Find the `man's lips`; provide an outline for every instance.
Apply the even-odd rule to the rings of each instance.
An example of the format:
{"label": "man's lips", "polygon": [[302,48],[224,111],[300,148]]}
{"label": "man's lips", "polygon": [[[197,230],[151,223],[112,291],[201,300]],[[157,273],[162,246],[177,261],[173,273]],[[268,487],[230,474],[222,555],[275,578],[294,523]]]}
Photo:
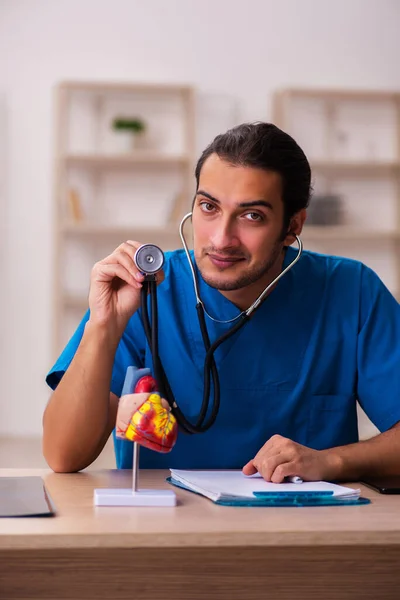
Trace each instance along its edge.
{"label": "man's lips", "polygon": [[208,254],[208,256],[210,260],[214,265],[219,267],[222,268],[227,268],[232,266],[235,264],[244,260],[242,257],[222,256],[212,254]]}

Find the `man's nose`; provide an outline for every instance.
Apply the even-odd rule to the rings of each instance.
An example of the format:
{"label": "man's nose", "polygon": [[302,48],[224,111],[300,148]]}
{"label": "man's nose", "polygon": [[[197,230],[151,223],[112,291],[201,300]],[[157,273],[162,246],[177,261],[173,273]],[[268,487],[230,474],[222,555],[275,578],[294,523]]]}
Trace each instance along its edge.
{"label": "man's nose", "polygon": [[240,242],[236,232],[235,225],[228,219],[220,219],[216,225],[211,238],[212,243],[215,248],[220,249],[240,246]]}

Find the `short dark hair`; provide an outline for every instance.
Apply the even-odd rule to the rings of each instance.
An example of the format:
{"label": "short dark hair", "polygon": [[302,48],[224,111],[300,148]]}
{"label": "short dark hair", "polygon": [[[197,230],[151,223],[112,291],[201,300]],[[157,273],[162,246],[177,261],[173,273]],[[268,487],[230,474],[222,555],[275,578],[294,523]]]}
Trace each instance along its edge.
{"label": "short dark hair", "polygon": [[283,189],[284,219],[284,227],[288,226],[293,215],[308,206],[311,196],[311,171],[309,163],[304,152],[292,137],[271,123],[257,122],[241,124],[216,137],[203,152],[196,166],[195,175],[198,189],[201,170],[204,163],[209,156],[215,153],[222,159],[232,164],[253,167],[276,172],[281,176]]}

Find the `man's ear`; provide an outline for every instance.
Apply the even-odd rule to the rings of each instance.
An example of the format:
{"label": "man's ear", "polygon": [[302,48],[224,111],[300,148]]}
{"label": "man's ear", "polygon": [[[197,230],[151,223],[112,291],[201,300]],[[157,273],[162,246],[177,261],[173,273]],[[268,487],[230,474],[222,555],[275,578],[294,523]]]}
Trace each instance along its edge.
{"label": "man's ear", "polygon": [[306,209],[302,209],[293,215],[291,219],[289,224],[288,231],[284,240],[284,245],[287,246],[291,245],[295,240],[295,235],[300,236],[302,232],[303,226],[306,220],[307,214]]}

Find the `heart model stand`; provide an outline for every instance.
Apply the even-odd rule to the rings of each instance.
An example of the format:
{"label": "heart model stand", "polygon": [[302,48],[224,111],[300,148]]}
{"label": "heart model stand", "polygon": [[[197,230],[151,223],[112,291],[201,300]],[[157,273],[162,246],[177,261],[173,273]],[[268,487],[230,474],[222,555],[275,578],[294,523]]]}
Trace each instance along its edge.
{"label": "heart model stand", "polygon": [[[126,433],[129,440],[128,430],[132,430],[133,450],[132,488],[114,489],[94,489],[94,504],[97,506],[141,506],[164,507],[171,507],[176,505],[176,494],[171,490],[141,489],[138,487],[139,469],[139,451],[140,447],[138,443],[135,439],[141,439],[142,444],[152,448],[156,448],[154,441],[149,443],[147,438],[134,427],[135,413],[132,418],[131,423]],[[131,365],[127,370],[124,385],[121,395],[131,394],[139,391],[138,386],[141,392],[150,392],[155,388],[144,389],[145,385],[140,387],[140,382],[153,381],[149,368],[140,369]],[[177,429],[175,420],[172,415],[168,418],[173,419],[174,424],[170,432],[170,436],[173,440],[172,446],[176,438]],[[142,414],[142,410],[146,403],[140,409],[141,413],[137,416],[140,420]],[[151,419],[152,412],[151,411],[146,420]],[[164,433],[161,438],[165,441],[166,437]],[[158,435],[153,432],[153,437]],[[166,451],[162,449],[159,451]]]}

